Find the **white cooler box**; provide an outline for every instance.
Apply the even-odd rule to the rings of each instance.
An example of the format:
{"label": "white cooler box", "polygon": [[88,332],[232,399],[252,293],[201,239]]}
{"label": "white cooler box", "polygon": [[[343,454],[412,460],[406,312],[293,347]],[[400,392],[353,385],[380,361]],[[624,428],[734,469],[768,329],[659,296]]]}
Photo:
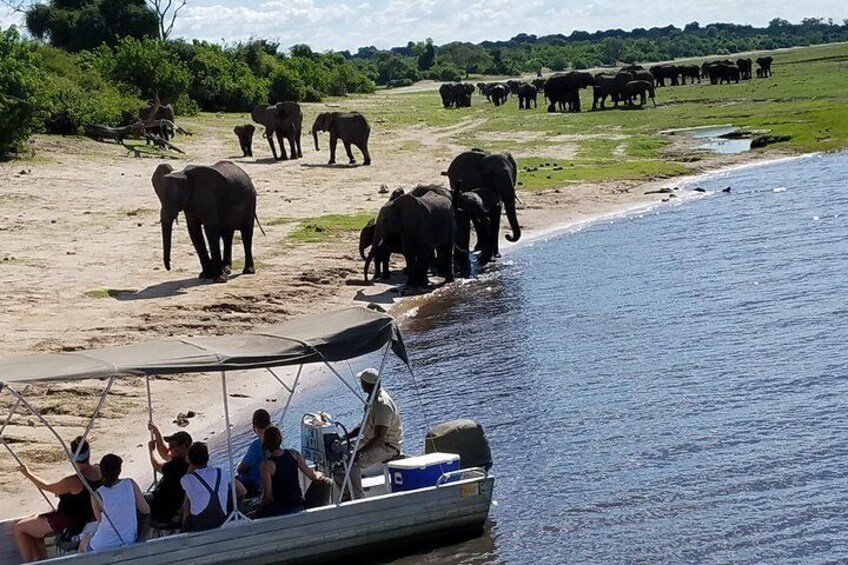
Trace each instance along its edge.
{"label": "white cooler box", "polygon": [[[392,461],[386,464],[387,484],[391,492],[400,492],[435,486],[440,476],[448,472],[460,470],[460,456],[455,454],[435,452],[429,454]],[[460,475],[449,478],[446,482],[459,481]]]}

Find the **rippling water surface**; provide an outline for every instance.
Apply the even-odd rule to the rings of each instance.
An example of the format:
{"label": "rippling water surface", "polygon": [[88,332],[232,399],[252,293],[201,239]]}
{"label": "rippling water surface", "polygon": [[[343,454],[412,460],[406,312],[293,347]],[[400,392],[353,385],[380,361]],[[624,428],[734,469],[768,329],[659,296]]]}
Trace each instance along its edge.
{"label": "rippling water surface", "polygon": [[[843,153],[739,170],[697,183],[715,193],[697,201],[595,225],[581,231],[524,246],[505,258],[496,272],[441,294],[404,324],[427,423],[468,416],[484,424],[493,447],[497,480],[490,525],[482,538],[397,561],[403,563],[815,563],[848,561],[848,420],[846,416],[848,315],[848,154]],[[409,375],[396,370],[386,383],[403,408],[409,452],[421,448],[425,423]],[[351,420],[359,412],[337,387],[319,387],[298,399],[297,408],[324,406]]]}

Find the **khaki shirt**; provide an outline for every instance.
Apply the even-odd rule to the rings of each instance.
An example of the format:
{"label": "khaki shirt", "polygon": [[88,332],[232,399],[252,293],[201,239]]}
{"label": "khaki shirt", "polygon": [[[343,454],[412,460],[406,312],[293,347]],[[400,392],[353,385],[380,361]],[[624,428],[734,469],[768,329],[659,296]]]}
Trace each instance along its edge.
{"label": "khaki shirt", "polygon": [[381,388],[372,402],[371,410],[363,427],[363,441],[366,442],[375,436],[375,426],[386,426],[387,430],[384,439],[387,444],[400,450],[402,443],[403,431],[401,419],[397,408],[393,400],[387,392]]}

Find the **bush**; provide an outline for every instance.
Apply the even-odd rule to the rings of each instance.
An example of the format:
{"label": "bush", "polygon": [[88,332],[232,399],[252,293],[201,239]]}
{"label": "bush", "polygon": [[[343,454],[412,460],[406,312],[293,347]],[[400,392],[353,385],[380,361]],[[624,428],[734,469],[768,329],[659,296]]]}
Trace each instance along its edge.
{"label": "bush", "polygon": [[286,66],[279,64],[273,71],[270,77],[270,84],[268,94],[268,102],[273,103],[284,101],[290,101],[299,102],[305,100],[306,96],[306,86],[297,73]]}
{"label": "bush", "polygon": [[258,104],[266,103],[270,83],[255,76],[246,63],[238,60],[231,54],[219,46],[196,41],[192,46],[182,45],[179,49],[181,55],[188,58],[184,61],[191,74],[191,82],[189,86],[188,94],[200,107],[210,111],[246,111]]}
{"label": "bush", "polygon": [[20,152],[24,143],[38,123],[38,107],[42,97],[41,82],[42,72],[33,64],[31,54],[21,40],[16,28],[0,30],[0,117],[0,156],[12,152]]}
{"label": "bush", "polygon": [[142,98],[149,99],[158,94],[162,103],[172,103],[189,90],[191,75],[183,62],[171,56],[166,43],[148,39],[141,40],[125,37],[112,49],[102,45],[97,51],[97,64],[104,76],[131,89]]}
{"label": "bush", "polygon": [[434,80],[445,82],[458,82],[462,80],[464,76],[462,69],[454,65],[439,62],[426,73],[427,78]]}
{"label": "bush", "polygon": [[388,81],[386,85],[388,89],[389,88],[393,88],[404,87],[410,86],[414,84],[413,80],[406,78],[402,79],[396,79]]}
{"label": "bush", "polygon": [[[569,63],[565,55],[561,53],[557,53],[551,60],[549,66],[552,71],[557,71],[557,72],[566,70],[569,66]],[[575,68],[580,68],[576,66],[578,62],[575,62]]]}

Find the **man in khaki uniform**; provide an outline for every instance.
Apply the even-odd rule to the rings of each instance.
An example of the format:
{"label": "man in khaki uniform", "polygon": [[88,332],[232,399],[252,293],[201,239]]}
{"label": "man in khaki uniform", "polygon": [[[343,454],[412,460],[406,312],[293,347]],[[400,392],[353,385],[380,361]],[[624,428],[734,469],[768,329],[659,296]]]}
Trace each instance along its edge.
{"label": "man in khaki uniform", "polygon": [[353,497],[359,499],[365,497],[362,485],[362,471],[378,463],[383,463],[393,458],[400,453],[403,433],[401,418],[393,400],[383,388],[377,386],[378,371],[372,367],[358,373],[362,388],[368,395],[368,404],[366,404],[367,419],[349,433],[347,438],[353,438],[362,433],[359,449],[350,474]]}

